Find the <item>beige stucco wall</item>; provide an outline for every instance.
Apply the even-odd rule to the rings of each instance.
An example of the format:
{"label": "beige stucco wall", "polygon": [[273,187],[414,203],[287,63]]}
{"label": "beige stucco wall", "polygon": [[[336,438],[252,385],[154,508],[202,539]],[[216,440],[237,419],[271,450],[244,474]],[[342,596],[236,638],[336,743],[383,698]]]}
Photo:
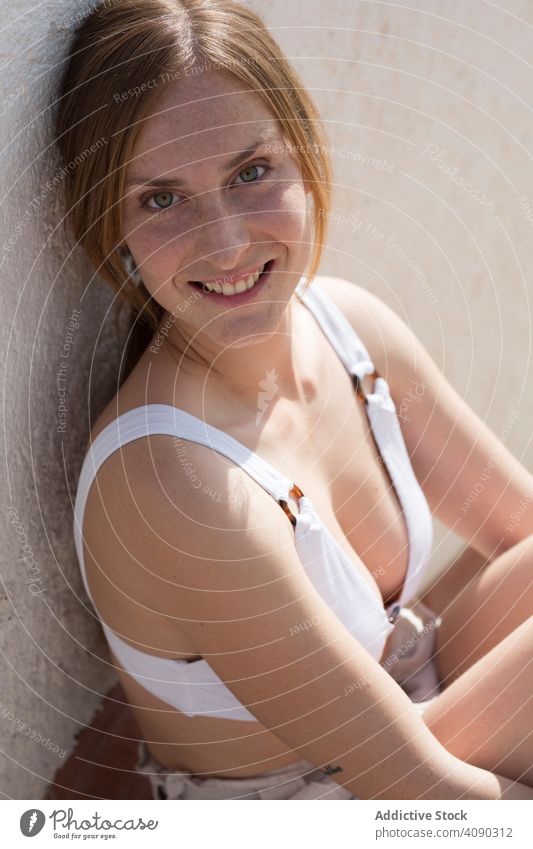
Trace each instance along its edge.
{"label": "beige stucco wall", "polygon": [[[529,424],[533,419],[530,346],[531,238],[533,195],[531,155],[533,8],[526,0],[502,0],[498,8],[480,1],[438,0],[401,5],[338,0],[291,0],[256,0],[251,4],[264,16],[314,95],[329,128],[337,186],[334,217],[321,271],[352,279],[384,299],[410,323],[453,384],[526,465],[533,466]],[[71,746],[75,732],[86,723],[114,677],[105,660],[105,645],[82,590],[71,537],[74,487],[91,418],[112,393],[118,357],[114,322],[106,315],[111,298],[77,252],[72,259],[60,228],[61,208],[47,182],[58,173],[49,155],[49,108],[68,30],[85,3],[45,0],[36,10],[19,0],[1,1],[5,26],[0,37],[0,126],[3,182],[0,215],[2,253],[1,329],[5,422],[0,601],[0,792],[12,798],[39,798]],[[58,374],[66,342],[70,345],[66,380],[68,413],[64,433],[58,432]],[[457,538],[438,527],[432,568],[439,569],[461,545]]]}

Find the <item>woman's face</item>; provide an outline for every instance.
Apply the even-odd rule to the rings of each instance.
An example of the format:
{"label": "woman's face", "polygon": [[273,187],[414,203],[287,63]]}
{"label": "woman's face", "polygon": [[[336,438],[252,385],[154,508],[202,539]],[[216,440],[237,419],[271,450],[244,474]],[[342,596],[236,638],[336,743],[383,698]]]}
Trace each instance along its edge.
{"label": "woman's face", "polygon": [[[297,159],[284,140],[279,125],[261,99],[226,72],[207,70],[166,84],[145,121],[126,172],[126,187],[123,202],[123,240],[133,257],[148,291],[175,319],[176,324],[196,346],[226,346],[240,340],[243,345],[255,344],[276,332],[287,304],[310,258],[310,215],[306,202],[308,198]],[[236,283],[262,267],[273,259],[273,269],[242,295],[206,293],[192,282]]]}

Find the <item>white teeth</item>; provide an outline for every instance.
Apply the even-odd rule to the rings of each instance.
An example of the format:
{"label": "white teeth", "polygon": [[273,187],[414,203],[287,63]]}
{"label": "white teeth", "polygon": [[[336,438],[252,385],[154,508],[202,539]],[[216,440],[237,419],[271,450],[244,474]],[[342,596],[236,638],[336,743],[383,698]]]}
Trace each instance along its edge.
{"label": "white teeth", "polygon": [[263,271],[265,266],[264,266],[255,273],[251,275],[246,279],[239,280],[236,284],[227,283],[219,284],[221,283],[210,284],[204,283],[202,284],[205,290],[211,291],[228,296],[239,294],[251,289],[256,283]]}

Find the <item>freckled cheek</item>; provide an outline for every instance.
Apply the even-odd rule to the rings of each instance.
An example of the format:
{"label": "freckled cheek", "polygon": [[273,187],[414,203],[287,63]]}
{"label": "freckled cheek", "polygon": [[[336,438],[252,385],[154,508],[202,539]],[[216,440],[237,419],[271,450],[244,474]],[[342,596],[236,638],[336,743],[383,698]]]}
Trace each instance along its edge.
{"label": "freckled cheek", "polygon": [[128,244],[137,264],[141,269],[144,282],[150,288],[150,281],[164,282],[171,279],[180,268],[180,257],[183,253],[183,243],[180,244],[181,229],[177,227],[175,222],[159,220],[157,224],[149,222],[137,228],[134,234],[127,240]]}
{"label": "freckled cheek", "polygon": [[[173,277],[189,264],[194,262],[205,241],[205,231],[194,227],[188,219],[180,220],[170,214],[167,218],[162,217],[155,221],[148,221],[140,225],[136,223],[131,229],[131,237],[126,239],[137,264],[141,268],[143,279],[150,292],[154,286],[170,285]],[[250,193],[250,202],[245,209],[235,210],[243,213],[243,220],[247,224],[251,241],[270,241],[285,244],[293,251],[298,241],[305,240],[306,216],[305,194],[300,184],[293,184],[286,181],[275,185],[261,196]]]}
{"label": "freckled cheek", "polygon": [[269,193],[264,206],[264,216],[261,221],[264,231],[270,233],[281,242],[289,242],[301,238],[306,225],[306,209],[305,194],[299,187],[285,184],[280,184]]}

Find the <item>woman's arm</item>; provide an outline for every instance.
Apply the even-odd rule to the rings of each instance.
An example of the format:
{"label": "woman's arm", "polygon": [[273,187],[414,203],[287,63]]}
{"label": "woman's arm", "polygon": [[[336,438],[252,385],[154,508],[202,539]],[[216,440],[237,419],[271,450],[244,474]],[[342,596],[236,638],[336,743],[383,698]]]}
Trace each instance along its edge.
{"label": "woman's arm", "polygon": [[[497,774],[466,764],[459,759],[455,759],[456,763],[449,768],[457,771],[459,785],[468,785],[467,794],[449,797],[424,796],[420,798],[448,798],[482,800],[520,800],[533,799],[533,787]],[[447,780],[452,781],[452,771]]]}
{"label": "woman's arm", "polygon": [[[448,753],[425,725],[405,693],[345,628],[308,580],[294,548],[293,530],[281,508],[243,473],[203,446],[188,444],[189,456],[198,476],[223,496],[216,501],[193,488],[178,467],[173,440],[162,437],[151,441],[143,455],[142,439],[125,447],[126,455],[136,446],[134,463],[123,457],[125,466],[135,467],[135,480],[106,485],[106,514],[115,528],[124,530],[129,554],[137,564],[134,581],[128,580],[128,597],[163,615],[183,633],[245,707],[284,743],[319,768],[329,764],[336,770],[331,777],[359,798],[400,799],[501,798],[502,784],[496,776],[461,762]],[[103,565],[111,581],[120,584],[125,578],[108,562]]]}
{"label": "woman's arm", "polygon": [[514,782],[507,778],[495,774],[500,787],[500,794],[497,798],[508,800],[518,800],[533,799],[533,788],[520,782]]}

